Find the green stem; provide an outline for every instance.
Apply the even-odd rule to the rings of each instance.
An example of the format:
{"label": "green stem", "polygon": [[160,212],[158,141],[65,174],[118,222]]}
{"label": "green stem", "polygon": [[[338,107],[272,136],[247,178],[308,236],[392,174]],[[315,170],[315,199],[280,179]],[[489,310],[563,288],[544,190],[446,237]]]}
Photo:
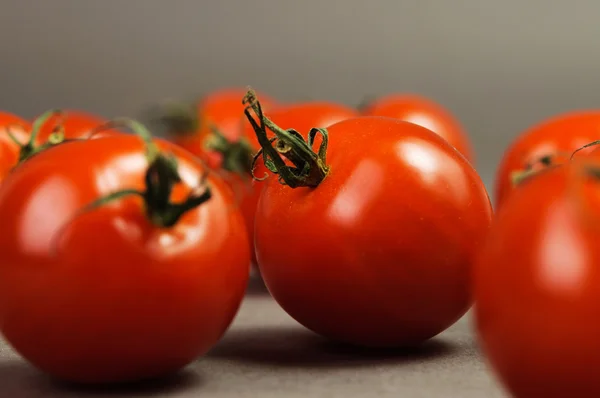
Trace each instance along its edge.
{"label": "green stem", "polygon": [[41,129],[52,116],[62,117],[63,115],[62,110],[54,109],[44,113],[33,121],[32,128],[28,142],[24,144],[20,144],[19,164],[25,161],[40,152],[50,147],[61,143],[63,141],[58,139],[60,137],[64,138],[64,134],[61,135],[62,129],[62,123],[58,123],[56,127],[53,130],[54,138],[37,146],[36,143],[37,138]]}
{"label": "green stem", "polygon": [[[280,183],[287,185],[292,188],[303,187],[316,187],[325,179],[329,172],[329,167],[326,163],[326,156],[328,141],[328,133],[326,129],[312,128],[308,135],[308,142],[304,140],[301,134],[292,129],[285,130],[279,127],[263,114],[261,106],[253,90],[249,89],[243,101],[246,106],[244,112],[256,134],[261,148],[255,157],[253,165],[262,154],[263,161],[268,170],[275,174],[278,174]],[[314,151],[312,147],[317,134],[322,135],[322,141],[318,152]],[[275,134],[275,140],[267,138],[267,128]],[[293,166],[287,165],[283,158],[289,159]],[[251,108],[257,117],[258,123],[250,112]]]}
{"label": "green stem", "polygon": [[252,175],[252,163],[254,155],[254,150],[248,141],[243,137],[234,143],[230,141],[220,132],[216,126],[210,125],[212,134],[205,145],[208,150],[217,152],[221,154],[223,158],[222,167],[224,170],[244,176]]}
{"label": "green stem", "polygon": [[[551,167],[561,164],[556,162],[556,159],[561,156],[565,156],[565,154],[561,152],[550,154],[541,157],[527,164],[524,169],[512,172],[510,177],[512,185],[515,186],[519,184],[523,181]],[[543,167],[540,169],[535,169],[534,167],[539,164]]]}
{"label": "green stem", "polygon": [[600,140],[596,141],[594,141],[587,144],[579,148],[572,152],[569,159],[571,160],[578,152],[584,149],[594,146],[600,145]]}
{"label": "green stem", "polygon": [[173,155],[162,153],[152,138],[151,134],[144,125],[132,119],[124,118],[117,118],[106,123],[93,130],[92,134],[109,129],[125,127],[133,131],[145,143],[146,157],[149,165],[145,174],[145,191],[140,191],[129,189],[114,192],[98,199],[84,208],[83,212],[91,210],[127,196],[137,195],[143,198],[147,217],[156,226],[166,228],[174,226],[184,214],[211,199],[211,192],[205,181],[205,174],[199,186],[190,193],[186,199],[181,202],[171,202],[172,193],[176,185],[183,182],[178,171],[177,159]]}

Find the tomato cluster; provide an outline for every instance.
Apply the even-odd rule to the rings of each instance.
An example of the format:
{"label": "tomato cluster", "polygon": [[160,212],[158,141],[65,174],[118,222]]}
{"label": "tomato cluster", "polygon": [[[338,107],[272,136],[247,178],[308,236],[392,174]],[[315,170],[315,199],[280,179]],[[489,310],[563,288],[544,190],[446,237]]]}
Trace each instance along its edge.
{"label": "tomato cluster", "polygon": [[[598,309],[595,262],[600,256],[596,215],[600,169],[600,150],[585,146],[597,139],[595,111],[562,115],[528,130],[507,150],[496,179],[496,214],[475,165],[474,150],[460,122],[447,110],[430,99],[413,95],[389,95],[375,99],[359,109],[323,100],[287,103],[249,89],[232,88],[212,92],[193,104],[169,102],[156,109],[151,121],[166,132],[165,138],[155,138],[146,126],[127,117],[108,120],[76,110],[50,110],[30,121],[0,112],[0,252],[0,331],[13,348],[34,366],[61,379],[86,383],[105,383],[141,380],[174,372],[205,353],[220,340],[239,311],[253,263],[275,301],[297,322],[322,336],[351,345],[388,348],[416,346],[446,330],[475,304],[476,328],[485,353],[507,388],[518,397],[562,397],[567,385],[576,397],[600,396],[600,387],[590,371],[600,359],[595,340]],[[566,343],[577,339],[579,350]],[[567,362],[557,366],[556,356]]]}

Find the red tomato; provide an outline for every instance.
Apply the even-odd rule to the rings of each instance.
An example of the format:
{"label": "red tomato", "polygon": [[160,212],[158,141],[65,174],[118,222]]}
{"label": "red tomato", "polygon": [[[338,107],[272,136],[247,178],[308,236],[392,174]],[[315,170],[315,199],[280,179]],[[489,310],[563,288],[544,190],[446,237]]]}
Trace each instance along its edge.
{"label": "red tomato", "polygon": [[15,139],[22,143],[26,143],[29,138],[29,133],[31,126],[29,122],[13,114],[4,112],[0,112],[0,183],[19,161],[20,147],[10,136],[11,133]]}
{"label": "red tomato", "polygon": [[[311,101],[278,108],[269,112],[270,119],[277,123],[281,128],[294,128],[299,132],[304,135],[314,127],[327,127],[332,124],[351,118],[358,116],[358,112],[352,108],[339,104],[320,101]],[[245,196],[241,203],[241,209],[246,221],[247,231],[251,242],[254,242],[254,229],[256,208],[265,182],[257,179],[252,182],[252,190],[249,195]],[[261,149],[251,124],[246,124],[244,135],[256,150]],[[263,164],[262,160],[258,160],[256,169],[254,171],[255,176],[259,178],[264,178],[267,171]],[[257,260],[255,251],[253,249],[253,260],[256,265]]]}
{"label": "red tomato", "polygon": [[[572,152],[590,142],[600,139],[600,111],[592,110],[566,113],[546,120],[526,130],[513,142],[505,152],[496,174],[495,187],[495,205],[499,208],[513,190],[512,180],[514,173],[518,173],[532,169],[537,169],[551,163],[562,163],[569,159]],[[588,153],[591,149],[581,150],[581,155]]]}
{"label": "red tomato", "polygon": [[[179,203],[197,186],[206,170],[191,154],[163,141],[161,148],[176,155],[181,183],[176,183],[171,196],[165,189],[150,189],[144,183],[149,169],[144,146],[136,136],[125,134],[97,140],[68,142],[31,158],[7,178],[0,190],[0,249],[3,255],[0,265],[0,327],[6,339],[21,355],[43,371],[60,378],[77,382],[121,382],[153,377],[176,371],[207,351],[223,334],[234,317],[243,297],[249,274],[249,250],[242,217],[232,206],[232,192],[221,179],[210,173],[206,181],[211,193],[211,198],[186,212],[173,224],[176,206],[164,206],[164,199]],[[80,212],[88,204],[111,193],[125,189],[147,190],[146,197],[127,196],[86,212]],[[159,188],[177,181],[170,168],[154,168],[150,180]]]}
{"label": "red tomato", "polygon": [[[222,134],[227,141],[238,142],[243,135],[243,126],[246,122],[243,114],[244,108],[242,101],[247,89],[237,88],[229,88],[212,92],[201,98],[194,108],[189,109],[176,105],[173,110],[167,109],[167,115],[160,115],[160,121],[166,125],[169,139],[185,149],[208,162],[213,167],[218,168],[222,160],[222,156],[214,151],[206,150],[207,140],[213,136],[213,126]],[[276,107],[276,101],[261,93],[261,98],[265,98],[265,109]]]}
{"label": "red tomato", "polygon": [[577,159],[571,163],[549,168],[524,182],[507,199],[498,213],[474,269],[474,289],[476,324],[482,346],[492,366],[508,390],[517,398],[590,398],[600,396],[600,382],[596,370],[600,365],[600,259],[600,185],[599,176],[600,164],[597,160],[593,168]]}
{"label": "red tomato", "polygon": [[[246,222],[247,231],[252,243],[254,232],[254,215],[263,184],[262,181],[252,181],[251,172],[249,168],[252,157],[260,148],[252,126],[246,122],[242,124],[238,116],[236,124],[239,128],[244,127],[237,133],[232,129],[222,131],[222,143],[224,150],[220,152],[207,147],[208,141],[217,138],[213,133],[198,134],[203,138],[203,145],[197,144],[192,148],[178,140],[173,141],[204,159],[215,169],[228,172],[226,179],[238,194],[240,207]],[[358,116],[358,112],[352,108],[343,105],[321,101],[304,102],[286,106],[274,107],[272,100],[268,99],[267,104],[271,118],[282,126],[294,127],[303,132],[307,132],[314,127],[326,127],[333,123],[353,117]],[[219,96],[221,102],[212,97],[206,106],[211,109],[217,114],[215,103],[225,103],[225,99],[230,101],[228,110],[234,107],[236,112],[243,116],[242,94],[235,97],[237,102],[233,102],[235,90]],[[254,174],[260,178],[264,176],[266,170],[259,161]],[[227,162],[231,162],[235,167],[227,167]],[[256,263],[256,258],[253,253],[253,262]],[[228,157],[226,151],[230,151]],[[223,152],[227,156],[221,156]]]}
{"label": "red tomato", "polygon": [[284,310],[300,323],[323,336],[349,343],[368,346],[406,346],[417,344],[438,334],[459,319],[471,305],[469,283],[472,259],[488,228],[492,215],[491,205],[482,181],[468,161],[442,138],[421,126],[395,119],[380,117],[358,117],[331,125],[328,129],[329,144],[325,154],[294,157],[292,153],[300,153],[301,141],[279,131],[278,153],[286,153],[299,168],[294,172],[285,167],[278,167],[280,177],[284,178],[285,186],[273,178],[268,178],[259,202],[256,215],[255,243],[260,271],[271,294]]}
{"label": "red tomato", "polygon": [[[56,114],[50,117],[41,127],[37,135],[37,139],[39,143],[43,143],[47,141],[51,134],[61,125],[65,139],[75,139],[86,138],[98,127],[108,122],[108,120],[93,114],[76,110],[61,110],[60,114]],[[116,130],[105,130],[100,134],[103,136],[121,134]]]}
{"label": "red tomato", "polygon": [[458,120],[446,109],[439,104],[427,98],[421,96],[408,94],[394,94],[385,96],[367,104],[362,113],[367,116],[383,116],[396,118],[422,126],[434,132],[444,138],[470,161],[474,164],[475,158],[471,143],[462,126]]}

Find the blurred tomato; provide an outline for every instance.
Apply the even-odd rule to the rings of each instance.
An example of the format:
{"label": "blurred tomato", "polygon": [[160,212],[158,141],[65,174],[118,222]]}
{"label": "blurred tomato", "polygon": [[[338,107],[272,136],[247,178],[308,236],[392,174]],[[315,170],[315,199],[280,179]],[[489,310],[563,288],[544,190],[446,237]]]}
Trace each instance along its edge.
{"label": "blurred tomato", "polygon": [[[209,163],[211,167],[218,168],[222,159],[222,154],[206,148],[208,140],[212,139],[213,133],[216,129],[228,142],[238,142],[243,135],[243,125],[247,123],[244,114],[244,106],[241,101],[246,93],[246,89],[240,88],[229,88],[211,92],[204,96],[193,107],[183,103],[168,103],[154,117],[166,127],[168,139]],[[276,101],[261,93],[261,98],[265,98],[265,110],[277,106]]]}
{"label": "blurred tomato", "polygon": [[[515,174],[546,167],[547,165],[563,163],[568,160],[574,151],[589,143],[600,139],[600,110],[589,110],[565,113],[545,120],[527,129],[517,137],[505,151],[495,178],[495,204],[498,209],[514,189],[513,178]],[[594,149],[589,148],[581,151],[578,155],[584,155]]]}
{"label": "blurred tomato", "polygon": [[381,97],[369,103],[363,108],[362,113],[367,116],[380,116],[391,117],[417,124],[430,130],[442,137],[460,152],[473,164],[475,160],[475,156],[469,139],[459,121],[446,109],[439,104],[427,98],[421,96],[409,94],[394,94]]}
{"label": "blurred tomato", "polygon": [[[92,133],[94,129],[108,122],[108,119],[103,118],[94,114],[78,110],[67,110],[58,111],[48,119],[41,127],[37,135],[37,142],[42,143],[46,142],[52,133],[56,132],[60,127],[65,139],[76,139],[85,138]],[[103,130],[101,135],[104,136],[121,133],[113,128],[112,130]]]}
{"label": "blurred tomato", "polygon": [[497,213],[489,234],[475,264],[473,283],[476,326],[483,349],[496,374],[515,398],[600,398],[600,380],[597,374],[600,363],[600,251],[600,164],[596,158],[593,163],[586,164],[588,158],[583,157],[564,164],[546,168],[522,183],[503,203]]}
{"label": "blurred tomato", "polygon": [[[28,121],[13,114],[5,112],[0,112],[0,183],[7,175],[18,163],[21,149],[21,145],[27,143],[29,139],[29,133],[31,129],[31,125]],[[13,141],[14,137],[18,142]]]}

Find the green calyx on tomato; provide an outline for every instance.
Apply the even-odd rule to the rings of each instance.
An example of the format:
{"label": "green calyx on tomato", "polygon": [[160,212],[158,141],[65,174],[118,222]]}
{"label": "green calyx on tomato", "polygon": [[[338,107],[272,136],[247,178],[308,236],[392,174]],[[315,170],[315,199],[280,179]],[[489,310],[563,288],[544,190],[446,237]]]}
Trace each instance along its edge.
{"label": "green calyx on tomato", "polygon": [[162,111],[155,115],[154,120],[167,128],[169,134],[184,135],[195,134],[199,133],[203,123],[207,123],[211,133],[207,138],[204,146],[206,150],[215,152],[220,154],[223,158],[221,166],[224,170],[244,176],[253,174],[251,168],[254,150],[248,141],[242,138],[235,142],[228,140],[215,125],[209,123],[205,120],[201,120],[194,104],[179,102],[169,102],[163,106]]}
{"label": "green calyx on tomato", "polygon": [[[279,182],[292,188],[303,187],[316,187],[325,179],[329,172],[329,167],[326,162],[328,139],[328,133],[326,129],[314,128],[309,131],[307,141],[295,130],[291,129],[285,130],[276,125],[263,114],[261,106],[253,90],[249,89],[242,102],[246,105],[244,112],[255,132],[261,148],[254,158],[252,165],[252,170],[261,156],[267,169],[279,177]],[[317,133],[321,135],[322,139],[318,152],[313,151],[313,146]],[[269,139],[266,132],[267,128],[275,134],[274,138]],[[250,112],[251,108],[259,119],[258,124]],[[286,164],[283,157],[290,161],[292,165]],[[254,179],[262,179],[254,176]]]}
{"label": "green calyx on tomato", "polygon": [[61,124],[59,123],[46,142],[38,145],[36,142],[37,137],[44,124],[53,116],[62,116],[62,111],[53,109],[44,113],[33,122],[32,128],[29,139],[25,144],[21,142],[10,132],[10,125],[7,129],[7,133],[12,141],[18,146],[20,147],[19,158],[17,165],[25,161],[40,152],[48,148],[59,144],[64,141],[64,132]]}
{"label": "green calyx on tomato", "polygon": [[[512,184],[516,186],[528,178],[532,176],[549,167],[554,165],[554,155],[546,155],[541,157],[535,161],[527,164],[523,170],[515,171],[511,173],[511,178]],[[536,164],[542,167],[540,168],[535,168]]]}
{"label": "green calyx on tomato", "polygon": [[254,155],[254,150],[248,141],[242,137],[236,142],[229,141],[219,130],[216,126],[211,125],[211,135],[207,140],[205,145],[208,150],[221,154],[223,158],[221,166],[224,170],[244,176],[247,175],[252,175],[252,166]]}
{"label": "green calyx on tomato", "polygon": [[139,122],[125,118],[119,118],[111,121],[97,128],[93,133],[117,127],[128,127],[144,141],[146,146],[146,155],[149,165],[145,175],[145,191],[131,189],[121,190],[100,198],[85,207],[83,211],[91,210],[115,200],[128,196],[137,195],[143,199],[147,217],[155,226],[167,228],[174,226],[185,213],[208,201],[212,196],[210,188],[206,184],[203,178],[197,189],[193,190],[184,201],[177,203],[171,202],[171,196],[175,185],[182,182],[179,172],[176,158],[169,154],[162,153],[152,138],[151,133]]}
{"label": "green calyx on tomato", "polygon": [[518,185],[525,180],[543,171],[548,168],[556,166],[572,160],[578,152],[590,147],[600,145],[600,141],[593,141],[577,149],[570,154],[571,155],[559,152],[542,156],[532,162],[527,163],[523,170],[519,170],[511,173],[511,181],[513,186]]}

